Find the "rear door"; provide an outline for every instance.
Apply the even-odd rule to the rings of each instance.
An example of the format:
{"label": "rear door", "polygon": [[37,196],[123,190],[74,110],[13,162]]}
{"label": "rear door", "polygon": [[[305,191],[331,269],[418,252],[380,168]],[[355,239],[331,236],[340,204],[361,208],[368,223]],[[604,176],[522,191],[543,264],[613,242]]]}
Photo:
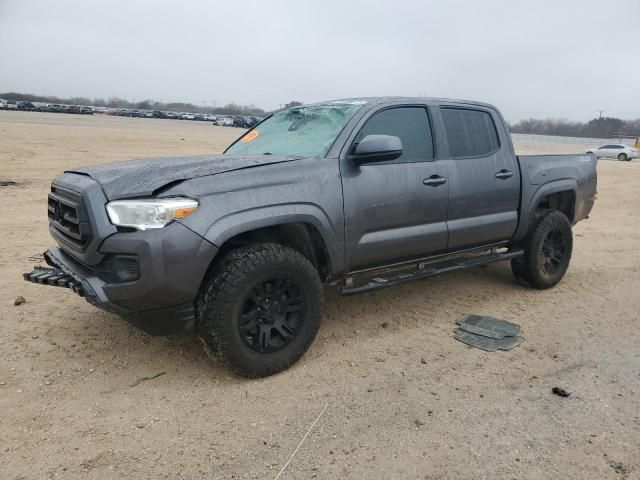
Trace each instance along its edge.
{"label": "rear door", "polygon": [[511,238],[517,226],[520,189],[520,171],[501,117],[493,109],[471,106],[444,105],[440,107],[441,119],[447,139],[449,163],[449,188],[448,225],[449,235],[448,250],[453,251],[501,242]]}
{"label": "rear door", "polygon": [[362,119],[347,143],[348,151],[352,151],[357,143],[368,134],[380,134],[396,136],[402,140],[403,154],[399,159],[357,166],[345,155],[341,160],[345,221],[346,259],[349,272],[444,252],[447,246],[447,213],[448,197],[447,164],[434,159],[434,144],[429,113],[425,105],[396,105],[378,109]]}

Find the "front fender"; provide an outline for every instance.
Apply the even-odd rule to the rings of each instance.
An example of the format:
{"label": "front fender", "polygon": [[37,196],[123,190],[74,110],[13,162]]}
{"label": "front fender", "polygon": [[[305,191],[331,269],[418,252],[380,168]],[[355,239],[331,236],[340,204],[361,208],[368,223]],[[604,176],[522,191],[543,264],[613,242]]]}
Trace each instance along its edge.
{"label": "front fender", "polygon": [[314,226],[322,237],[330,258],[333,274],[338,274],[344,271],[344,254],[339,247],[342,243],[336,233],[336,229],[328,215],[321,208],[311,203],[288,203],[251,208],[246,210],[237,211],[221,217],[211,224],[204,234],[204,238],[215,245],[220,247],[231,238],[239,234],[262,228],[297,222],[310,224]]}

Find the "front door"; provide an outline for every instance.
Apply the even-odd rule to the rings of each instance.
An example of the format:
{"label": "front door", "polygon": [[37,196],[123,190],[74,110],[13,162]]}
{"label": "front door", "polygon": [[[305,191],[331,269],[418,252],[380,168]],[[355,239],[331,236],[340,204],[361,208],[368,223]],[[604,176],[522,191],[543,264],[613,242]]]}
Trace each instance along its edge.
{"label": "front door", "polygon": [[511,150],[508,134],[503,128],[497,129],[496,125],[503,126],[502,122],[492,110],[443,106],[440,110],[449,148],[449,195],[448,218],[449,239],[448,248],[450,252],[509,240],[513,235],[517,227],[520,189],[520,172],[515,156]]}
{"label": "front door", "polygon": [[434,147],[430,120],[426,106],[398,106],[378,111],[370,115],[356,136],[349,151],[366,135],[377,134],[397,136],[402,141],[403,153],[398,159],[358,166],[347,158],[342,160],[342,168],[347,268],[350,272],[424,256],[445,252],[447,244],[448,173],[446,163],[434,159]]}

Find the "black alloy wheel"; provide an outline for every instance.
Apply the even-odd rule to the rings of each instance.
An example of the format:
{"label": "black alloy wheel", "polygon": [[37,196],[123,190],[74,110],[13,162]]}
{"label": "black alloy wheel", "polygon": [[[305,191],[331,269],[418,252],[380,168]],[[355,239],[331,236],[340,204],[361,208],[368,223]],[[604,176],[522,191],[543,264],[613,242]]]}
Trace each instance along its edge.
{"label": "black alloy wheel", "polygon": [[266,280],[260,280],[250,291],[244,300],[238,324],[239,331],[243,340],[252,350],[262,353],[268,353],[278,351],[288,345],[297,334],[304,323],[307,315],[307,302],[303,289],[296,280],[291,277],[283,275],[278,275]]}

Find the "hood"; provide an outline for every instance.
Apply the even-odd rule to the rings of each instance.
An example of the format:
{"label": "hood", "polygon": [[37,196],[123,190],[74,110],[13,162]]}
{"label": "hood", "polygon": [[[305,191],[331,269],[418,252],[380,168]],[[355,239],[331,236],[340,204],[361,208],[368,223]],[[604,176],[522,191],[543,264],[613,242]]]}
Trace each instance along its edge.
{"label": "hood", "polygon": [[75,168],[65,172],[79,174],[88,176],[100,184],[106,196],[110,200],[133,197],[150,196],[163,187],[183,180],[265,165],[280,163],[300,159],[294,156],[260,155],[244,155],[238,156],[218,154],[176,157],[160,157],[118,162]]}

